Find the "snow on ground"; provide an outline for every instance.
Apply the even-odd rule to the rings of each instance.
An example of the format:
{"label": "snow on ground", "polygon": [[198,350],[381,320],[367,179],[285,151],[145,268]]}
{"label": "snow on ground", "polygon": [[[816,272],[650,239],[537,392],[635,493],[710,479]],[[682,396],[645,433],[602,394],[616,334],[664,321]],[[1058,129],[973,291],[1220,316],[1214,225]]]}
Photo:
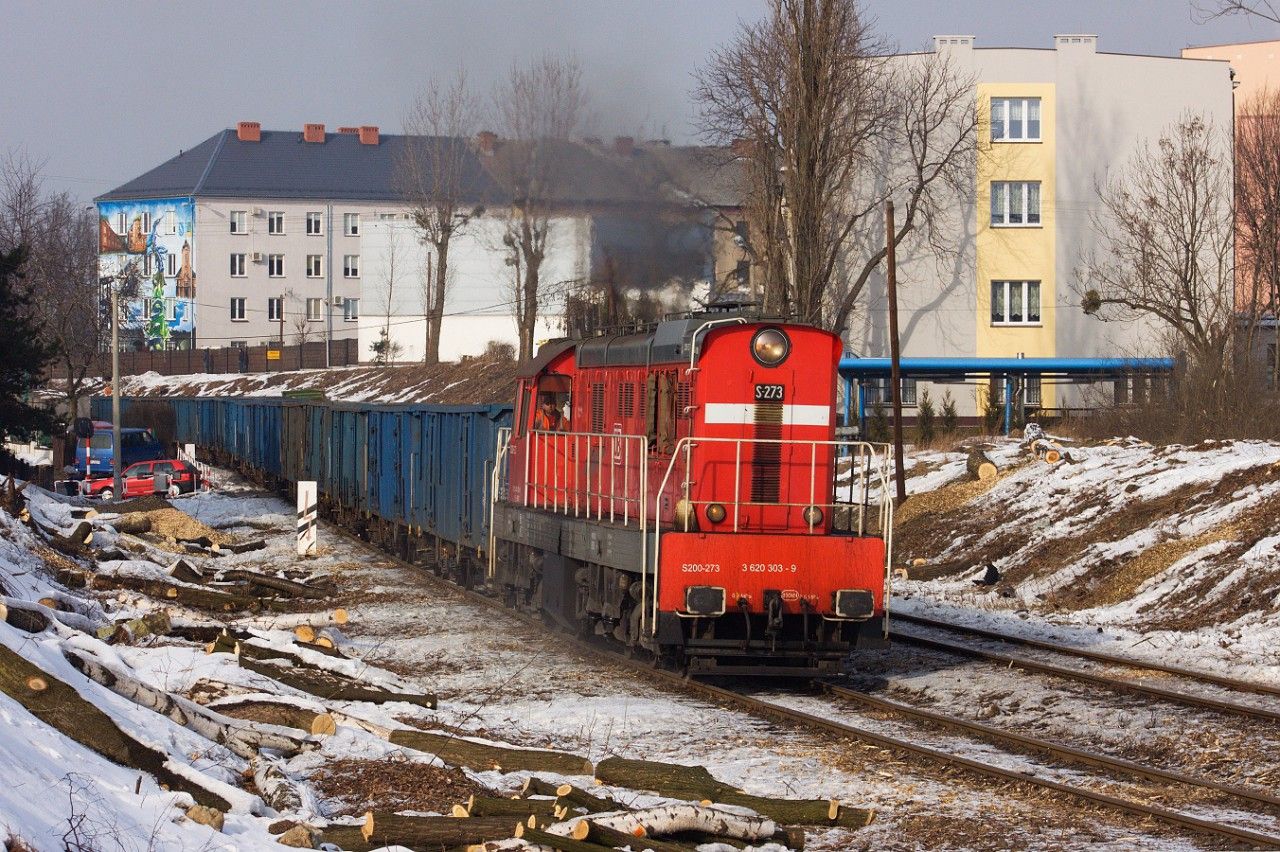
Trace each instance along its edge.
{"label": "snow on ground", "polygon": [[[1255,441],[1209,442],[1195,446],[1153,447],[1134,438],[1090,446],[1065,445],[1072,460],[1051,466],[1031,456],[1013,440],[999,440],[987,451],[1002,471],[992,487],[966,481],[963,452],[915,453],[907,488],[912,495],[900,512],[895,542],[896,561],[915,579],[894,580],[894,608],[901,611],[1103,649],[1144,659],[1167,661],[1243,679],[1280,685],[1280,444]],[[991,563],[1003,576],[994,586],[977,584]]]}

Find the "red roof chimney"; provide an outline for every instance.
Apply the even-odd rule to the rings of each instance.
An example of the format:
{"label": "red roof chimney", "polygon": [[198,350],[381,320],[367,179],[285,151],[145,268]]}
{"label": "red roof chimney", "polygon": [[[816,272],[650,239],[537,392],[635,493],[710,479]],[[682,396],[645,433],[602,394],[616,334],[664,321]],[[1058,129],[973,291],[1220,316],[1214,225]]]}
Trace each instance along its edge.
{"label": "red roof chimney", "polygon": [[619,136],[614,138],[614,151],[617,155],[625,157],[632,156],[634,149],[634,139],[630,136]]}
{"label": "red roof chimney", "polygon": [[366,125],[359,127],[359,140],[362,145],[379,145],[379,127]]}
{"label": "red roof chimney", "polygon": [[237,124],[237,137],[239,141],[246,142],[260,142],[261,138],[260,122],[248,121],[242,121]]}
{"label": "red roof chimney", "polygon": [[360,128],[356,126],[340,126],[337,132],[340,134],[359,134]]}
{"label": "red roof chimney", "polygon": [[485,130],[479,132],[476,136],[475,140],[477,147],[482,155],[491,156],[495,153],[498,136],[491,131]]}
{"label": "red roof chimney", "polygon": [[325,140],[325,128],[324,124],[314,123],[306,123],[303,129],[303,138],[304,142],[313,143],[323,143]]}

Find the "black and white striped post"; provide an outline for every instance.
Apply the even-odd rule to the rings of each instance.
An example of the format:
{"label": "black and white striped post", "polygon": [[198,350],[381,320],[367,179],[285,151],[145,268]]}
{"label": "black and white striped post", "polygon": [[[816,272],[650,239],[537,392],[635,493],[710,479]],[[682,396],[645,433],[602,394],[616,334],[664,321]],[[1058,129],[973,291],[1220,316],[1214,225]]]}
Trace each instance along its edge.
{"label": "black and white striped post", "polygon": [[317,486],[316,481],[302,481],[298,483],[297,500],[297,555],[302,557],[317,555],[317,523],[318,519]]}

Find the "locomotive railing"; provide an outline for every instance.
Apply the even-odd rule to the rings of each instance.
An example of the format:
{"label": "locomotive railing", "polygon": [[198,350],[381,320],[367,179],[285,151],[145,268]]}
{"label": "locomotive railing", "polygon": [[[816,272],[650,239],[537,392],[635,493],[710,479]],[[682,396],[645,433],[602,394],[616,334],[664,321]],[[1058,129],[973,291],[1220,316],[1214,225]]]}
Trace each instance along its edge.
{"label": "locomotive railing", "polygon": [[[644,564],[653,572],[653,589],[650,597],[648,586],[649,570],[643,571],[641,577],[641,600],[647,604],[647,612],[642,611],[642,631],[646,629],[653,635],[657,627],[659,570],[661,547],[662,516],[657,506],[679,465],[683,464],[684,476],[678,486],[684,508],[672,522],[672,531],[695,529],[688,519],[698,517],[697,508],[716,502],[732,512],[732,531],[738,533],[742,508],[818,508],[830,513],[828,517],[834,523],[838,510],[845,509],[852,528],[852,512],[857,509],[857,533],[864,536],[868,532],[866,511],[872,500],[877,501],[878,533],[886,541],[885,590],[886,602],[891,592],[892,536],[893,507],[888,455],[884,446],[859,441],[741,438],[685,437],[678,442],[659,487],[655,494],[653,560]],[[775,445],[809,450],[809,482],[807,503],[794,500],[760,501],[742,499],[743,445]],[[719,493],[706,500],[693,500],[693,449],[701,444],[734,444],[734,487],[732,502]],[[828,468],[827,463],[819,465],[819,447],[833,447],[840,463]],[[822,521],[814,521],[811,514],[806,520],[811,534]],[[848,493],[848,501],[839,500],[842,492]],[[832,471],[831,481],[826,480],[827,469]]]}
{"label": "locomotive railing", "polygon": [[[510,493],[509,481],[510,427],[503,427],[499,432],[490,487],[490,505],[504,499],[532,508],[601,521],[620,522],[625,526],[637,525],[641,534],[642,564],[647,564],[649,453],[646,436],[615,433],[532,431],[527,433],[523,454],[523,481],[516,496]],[[491,510],[489,561],[490,577],[496,570],[495,539],[496,533]]]}

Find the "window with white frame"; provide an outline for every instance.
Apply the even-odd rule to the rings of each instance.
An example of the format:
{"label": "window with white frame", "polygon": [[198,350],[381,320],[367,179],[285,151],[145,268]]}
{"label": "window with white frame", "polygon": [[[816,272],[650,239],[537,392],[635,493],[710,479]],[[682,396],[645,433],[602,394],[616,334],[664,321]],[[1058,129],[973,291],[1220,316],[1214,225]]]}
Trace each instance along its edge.
{"label": "window with white frame", "polygon": [[379,220],[384,221],[393,221],[396,217],[396,213],[381,212],[383,213],[379,213]]}
{"label": "window with white frame", "polygon": [[230,348],[246,349],[248,344],[246,340],[230,340]]}
{"label": "window with white frame", "polygon": [[268,317],[268,321],[275,322],[279,322],[283,317],[283,297],[274,297],[268,299],[267,311]]}
{"label": "window with white frame", "polygon": [[1041,321],[1041,281],[1002,281],[996,280],[991,283],[991,321],[993,325],[1039,325]]}
{"label": "window with white frame", "polygon": [[174,235],[177,233],[176,218],[176,211],[170,209],[164,215],[163,231],[167,235]]}
{"label": "window with white frame", "polygon": [[126,217],[124,212],[117,212],[116,217],[116,223],[115,230],[117,234],[124,235],[127,229]]}
{"label": "window with white frame", "polygon": [[230,255],[230,273],[231,277],[243,277],[246,275],[245,268],[245,263],[246,255],[242,253],[234,253]]}
{"label": "window with white frame", "polygon": [[321,212],[308,212],[306,215],[306,235],[322,235],[323,231],[323,221]]}
{"label": "window with white frame", "polygon": [[268,254],[268,277],[284,277],[284,254]]}
{"label": "window with white frame", "polygon": [[143,272],[145,277],[150,278],[153,272],[153,255],[149,252],[144,255]]}
{"label": "window with white frame", "polygon": [[242,297],[232,297],[230,300],[230,319],[237,322],[246,321],[246,306],[245,308],[246,299]]}
{"label": "window with white frame", "polygon": [[991,226],[996,227],[1015,227],[1040,226],[1041,222],[1040,181],[1002,182],[991,182]]}
{"label": "window with white frame", "polygon": [[151,233],[153,224],[152,220],[152,216],[150,212],[144,212],[142,215],[142,226],[143,232],[149,235]]}
{"label": "window with white frame", "polygon": [[[864,385],[864,403],[869,406],[877,404],[888,405],[892,404],[891,383],[891,378],[880,378],[867,381]],[[901,381],[902,391],[902,404],[909,407],[917,405],[917,379],[903,377]]]}
{"label": "window with white frame", "polygon": [[312,254],[306,256],[306,276],[310,278],[318,278],[323,276],[322,255],[316,254]]}
{"label": "window with white frame", "polygon": [[176,298],[165,298],[165,317],[167,321],[175,321],[177,318],[177,302]]}
{"label": "window with white frame", "polygon": [[320,321],[323,317],[323,299],[319,298],[307,298],[306,303],[307,319],[310,321]]}
{"label": "window with white frame", "polygon": [[284,223],[285,215],[283,211],[270,211],[268,214],[268,235],[282,235],[286,232]]}
{"label": "window with white frame", "polygon": [[177,255],[170,251],[166,256],[166,273],[168,276],[172,276],[176,275],[177,265]]}
{"label": "window with white frame", "polygon": [[347,236],[358,236],[360,232],[360,214],[356,213],[345,213],[343,218],[344,224],[344,234]]}
{"label": "window with white frame", "polygon": [[993,142],[1035,142],[1041,140],[1041,98],[991,98],[991,138]]}
{"label": "window with white frame", "polygon": [[230,233],[235,234],[248,234],[247,217],[247,211],[241,210],[232,210],[229,215]]}
{"label": "window with white frame", "polygon": [[1038,407],[1042,405],[1042,384],[1040,375],[1026,376],[1024,390],[1024,405]]}
{"label": "window with white frame", "polygon": [[346,298],[344,301],[344,320],[350,322],[359,320],[359,308],[360,298]]}
{"label": "window with white frame", "polygon": [[344,255],[343,267],[344,271],[344,278],[359,278],[359,264],[360,256],[355,254]]}

